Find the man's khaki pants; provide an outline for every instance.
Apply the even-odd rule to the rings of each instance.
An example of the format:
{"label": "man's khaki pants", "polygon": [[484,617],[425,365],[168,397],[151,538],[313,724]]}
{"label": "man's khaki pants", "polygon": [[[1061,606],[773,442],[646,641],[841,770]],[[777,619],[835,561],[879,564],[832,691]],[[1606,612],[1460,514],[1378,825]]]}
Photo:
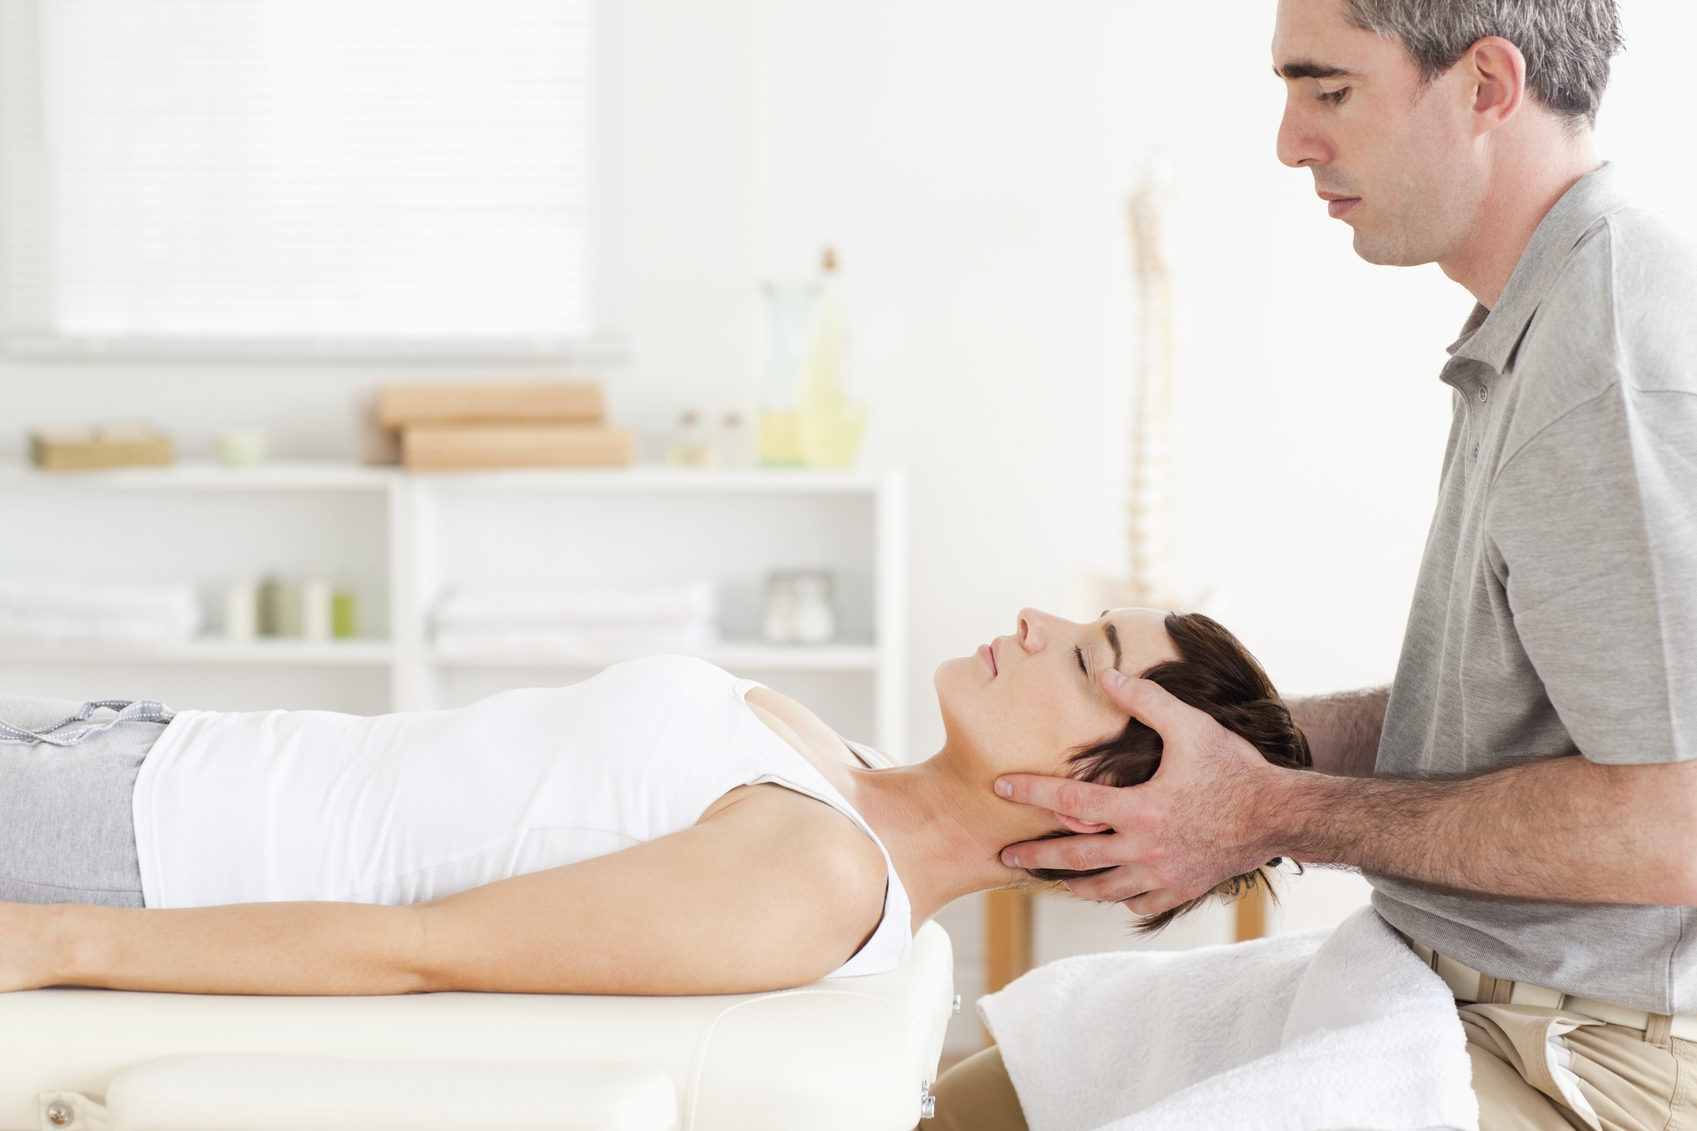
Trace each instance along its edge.
{"label": "man's khaki pants", "polygon": [[[1697,1131],[1697,1042],[1669,1038],[1666,1018],[1655,1019],[1648,1030],[1630,1029],[1555,1010],[1513,1005],[1460,1005],[1472,1065],[1472,1083],[1480,1101],[1482,1131]],[[922,1131],[1030,1131],[997,1047],[992,1047],[963,1061],[940,1078],[933,1090],[937,1100],[936,1116],[919,1124]],[[1570,1107],[1552,1071],[1546,1034],[1566,1024],[1578,1026],[1555,1040],[1566,1045],[1580,1096],[1596,1118]]]}

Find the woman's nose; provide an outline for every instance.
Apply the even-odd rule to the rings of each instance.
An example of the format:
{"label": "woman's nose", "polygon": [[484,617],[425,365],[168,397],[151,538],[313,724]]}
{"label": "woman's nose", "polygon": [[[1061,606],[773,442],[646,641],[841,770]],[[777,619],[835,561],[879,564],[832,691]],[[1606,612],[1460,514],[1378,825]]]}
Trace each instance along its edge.
{"label": "woman's nose", "polygon": [[1026,651],[1034,653],[1042,650],[1046,642],[1048,615],[1034,609],[1024,609],[1019,615],[1019,625],[1018,636],[1020,644]]}

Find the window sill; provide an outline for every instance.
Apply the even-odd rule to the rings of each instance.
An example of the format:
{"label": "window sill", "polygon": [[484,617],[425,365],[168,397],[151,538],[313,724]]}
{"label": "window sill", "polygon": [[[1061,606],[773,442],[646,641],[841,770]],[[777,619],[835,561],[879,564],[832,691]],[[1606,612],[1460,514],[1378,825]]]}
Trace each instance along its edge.
{"label": "window sill", "polygon": [[250,361],[273,362],[310,361],[380,362],[452,360],[514,362],[531,361],[600,364],[617,364],[629,357],[626,341],[621,335],[605,334],[566,338],[268,338],[91,337],[28,333],[7,334],[0,345],[6,355],[22,359],[82,361]]}

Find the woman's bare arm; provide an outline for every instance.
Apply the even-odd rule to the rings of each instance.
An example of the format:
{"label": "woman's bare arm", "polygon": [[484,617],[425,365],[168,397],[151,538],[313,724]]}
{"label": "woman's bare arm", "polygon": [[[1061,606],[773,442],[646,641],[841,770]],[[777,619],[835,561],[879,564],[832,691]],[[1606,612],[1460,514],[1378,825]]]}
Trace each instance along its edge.
{"label": "woman's bare arm", "polygon": [[886,869],[878,848],[838,812],[776,785],[740,790],[717,814],[688,830],[582,863],[502,881],[412,908],[335,903],[271,903],[197,909],[137,911],[70,905],[0,904],[0,990],[66,984],[174,992],[280,995],[358,995],[450,990],[553,993],[672,994],[746,992],[804,984],[828,973],[852,954],[880,921]]}

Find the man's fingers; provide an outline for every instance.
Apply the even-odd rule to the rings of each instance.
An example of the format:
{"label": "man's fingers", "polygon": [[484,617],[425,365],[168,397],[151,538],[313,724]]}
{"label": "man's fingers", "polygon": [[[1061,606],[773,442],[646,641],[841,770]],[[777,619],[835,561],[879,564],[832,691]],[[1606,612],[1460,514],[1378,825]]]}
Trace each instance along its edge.
{"label": "man's fingers", "polygon": [[1158,889],[1158,885],[1146,869],[1128,865],[1095,875],[1080,877],[1066,881],[1067,888],[1079,898],[1101,902],[1123,902],[1142,896],[1153,887]]}
{"label": "man's fingers", "polygon": [[1123,900],[1123,904],[1131,911],[1142,916],[1158,915],[1187,901],[1181,892],[1171,888],[1158,888]]}
{"label": "man's fingers", "polygon": [[1127,806],[1120,789],[1070,779],[1027,774],[1009,774],[996,779],[995,788],[998,795],[1016,802],[1050,810],[1086,823],[1118,827],[1116,819],[1122,817]]}
{"label": "man's fingers", "polygon": [[1165,738],[1199,719],[1208,719],[1205,714],[1179,700],[1153,681],[1136,678],[1124,678],[1116,684],[1112,678],[1121,673],[1111,670],[1104,673],[1101,683],[1105,692],[1118,707],[1147,725]]}
{"label": "man's fingers", "polygon": [[1023,842],[1009,846],[1001,852],[1002,862],[1009,867],[1084,871],[1124,865],[1125,848],[1114,834],[1104,833]]}

